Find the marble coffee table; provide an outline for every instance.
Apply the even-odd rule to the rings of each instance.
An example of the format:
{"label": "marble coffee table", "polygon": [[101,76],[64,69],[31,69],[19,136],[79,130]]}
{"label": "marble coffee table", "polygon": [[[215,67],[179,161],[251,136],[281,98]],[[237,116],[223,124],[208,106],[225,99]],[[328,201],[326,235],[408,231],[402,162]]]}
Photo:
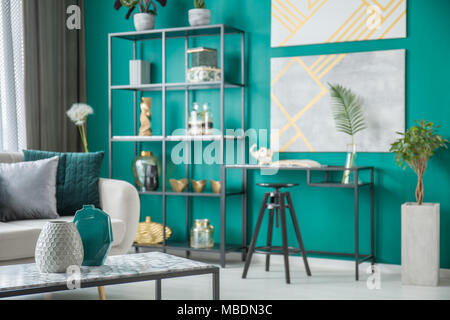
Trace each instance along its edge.
{"label": "marble coffee table", "polygon": [[212,299],[219,300],[219,267],[159,252],[148,252],[150,253],[133,254],[108,257],[104,265],[99,267],[81,267],[79,274],[60,273],[56,274],[41,274],[35,264],[28,264],[0,266],[0,298],[23,295],[58,291],[69,290],[76,288],[101,287],[110,285],[144,281],[156,281],[155,291],[157,300],[161,300],[161,283],[162,279],[208,274],[212,274]]}

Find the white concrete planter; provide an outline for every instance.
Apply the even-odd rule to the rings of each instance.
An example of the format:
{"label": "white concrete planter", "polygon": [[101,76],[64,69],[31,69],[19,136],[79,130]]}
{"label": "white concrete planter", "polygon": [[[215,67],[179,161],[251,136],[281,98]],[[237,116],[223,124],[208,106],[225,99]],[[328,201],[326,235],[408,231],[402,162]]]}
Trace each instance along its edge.
{"label": "white concrete planter", "polygon": [[402,205],[402,236],[402,284],[407,285],[438,286],[439,282],[440,258],[440,204],[436,203],[425,203],[419,206],[417,203],[406,203]]}
{"label": "white concrete planter", "polygon": [[206,9],[190,9],[188,15],[189,13],[189,22],[191,26],[197,26],[206,25],[210,24],[210,20],[211,16],[210,10]]}
{"label": "white concrete planter", "polygon": [[154,29],[155,25],[155,15],[151,13],[135,13],[133,17],[136,31],[142,31]]}

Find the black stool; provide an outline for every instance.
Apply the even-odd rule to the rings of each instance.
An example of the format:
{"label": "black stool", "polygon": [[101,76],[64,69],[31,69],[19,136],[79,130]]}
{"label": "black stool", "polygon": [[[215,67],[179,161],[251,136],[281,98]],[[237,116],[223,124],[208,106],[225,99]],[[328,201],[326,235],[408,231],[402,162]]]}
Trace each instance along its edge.
{"label": "black stool", "polygon": [[[256,185],[263,187],[275,188],[275,191],[271,192],[266,192],[264,198],[249,249],[247,256],[242,278],[246,278],[253,254],[257,250],[264,250],[260,252],[266,254],[266,271],[269,271],[270,259],[270,255],[275,253],[271,250],[276,250],[281,251],[284,256],[286,283],[290,283],[289,261],[288,258],[290,253],[301,253],[305,267],[307,275],[311,277],[311,274],[298,223],[291,197],[289,192],[280,192],[280,189],[285,188],[298,186],[298,184],[282,184],[262,183]],[[257,239],[266,208],[269,209],[269,222],[267,242],[267,246],[261,247],[255,247]],[[299,248],[288,247],[286,216],[286,208],[289,208],[292,220],[299,245]],[[274,217],[274,213],[276,213],[276,224],[278,228],[278,217],[281,215],[282,247],[278,247],[272,246],[272,236]],[[285,201],[285,197],[287,201],[287,205]]]}

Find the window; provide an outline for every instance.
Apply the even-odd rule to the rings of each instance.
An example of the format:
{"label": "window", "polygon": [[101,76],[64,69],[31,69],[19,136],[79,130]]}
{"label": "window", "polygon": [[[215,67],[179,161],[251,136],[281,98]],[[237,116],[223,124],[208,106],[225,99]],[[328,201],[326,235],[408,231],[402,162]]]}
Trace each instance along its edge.
{"label": "window", "polygon": [[0,151],[18,151],[26,147],[25,105],[24,96],[24,56],[23,33],[23,25],[22,0],[1,0],[0,3]]}

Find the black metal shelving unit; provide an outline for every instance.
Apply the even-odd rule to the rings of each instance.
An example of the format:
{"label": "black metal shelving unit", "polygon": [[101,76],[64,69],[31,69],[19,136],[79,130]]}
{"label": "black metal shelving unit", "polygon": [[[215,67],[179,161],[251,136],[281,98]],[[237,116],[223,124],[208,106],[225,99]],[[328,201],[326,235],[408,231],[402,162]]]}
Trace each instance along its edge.
{"label": "black metal shelving unit", "polygon": [[[197,27],[190,27],[150,30],[142,32],[109,33],[108,44],[109,97],[109,176],[113,177],[113,148],[115,142],[134,142],[134,150],[137,155],[137,142],[161,142],[162,148],[162,190],[153,192],[141,192],[140,196],[157,196],[162,197],[162,202],[164,234],[164,239],[167,213],[167,198],[173,196],[181,196],[186,197],[186,240],[181,242],[166,240],[160,245],[148,246],[136,245],[136,250],[143,247],[165,251],[169,249],[185,251],[188,258],[191,251],[198,251],[220,253],[220,266],[225,267],[227,253],[244,249],[247,245],[247,204],[246,200],[247,178],[246,168],[242,167],[242,181],[240,190],[227,190],[226,183],[225,148],[225,141],[229,139],[241,140],[243,163],[245,163],[245,136],[225,136],[225,99],[227,90],[241,90],[241,128],[245,133],[245,33],[241,30],[222,24]],[[169,191],[166,184],[167,150],[167,142],[177,141],[186,143],[186,149],[191,149],[191,142],[196,140],[209,141],[219,141],[221,158],[220,171],[221,193],[196,193],[189,191],[180,193]],[[204,83],[166,83],[166,39],[181,38],[185,40],[185,69],[188,69],[188,56],[186,51],[189,47],[189,40],[198,37],[218,37],[220,42],[219,54],[219,61],[222,72],[221,81]],[[195,90],[220,90],[220,135],[198,136],[170,136],[166,131],[166,92],[175,91],[185,91],[185,128],[188,128],[189,94]],[[112,80],[112,42],[115,38],[133,42],[133,59],[137,59],[137,43],[143,41],[158,40],[162,42],[162,82],[137,86],[127,85],[113,85]],[[146,137],[134,136],[117,136],[113,134],[112,122],[113,106],[112,91],[130,91],[134,93],[134,133],[137,134],[138,126],[138,94],[149,91],[162,92],[162,135]],[[191,208],[189,199],[193,197],[206,197],[217,198],[220,203],[220,242],[210,249],[194,249],[189,247],[189,239]],[[229,245],[226,240],[226,201],[229,196],[242,196],[242,243],[238,245]],[[226,71],[225,50],[225,38],[230,35],[239,36],[241,45],[240,52],[240,83],[227,82],[225,78]],[[190,181],[190,170],[191,164],[185,164],[186,178]],[[245,250],[241,251],[244,260]]]}

